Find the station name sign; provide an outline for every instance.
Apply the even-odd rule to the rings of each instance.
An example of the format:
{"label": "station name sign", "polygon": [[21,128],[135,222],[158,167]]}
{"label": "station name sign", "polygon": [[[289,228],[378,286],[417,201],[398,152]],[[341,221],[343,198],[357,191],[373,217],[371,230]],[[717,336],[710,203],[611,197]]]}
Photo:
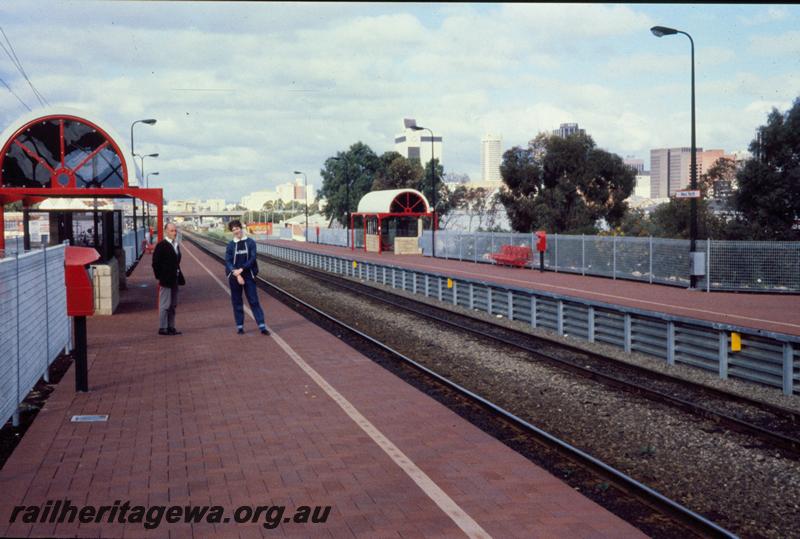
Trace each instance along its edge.
{"label": "station name sign", "polygon": [[674,195],[675,198],[700,198],[701,194],[700,190],[683,190],[681,191],[676,191]]}

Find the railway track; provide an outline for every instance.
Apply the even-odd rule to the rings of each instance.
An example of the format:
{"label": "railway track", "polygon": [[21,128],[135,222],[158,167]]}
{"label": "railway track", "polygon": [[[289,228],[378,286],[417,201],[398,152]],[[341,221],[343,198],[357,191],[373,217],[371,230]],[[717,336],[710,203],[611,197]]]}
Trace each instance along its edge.
{"label": "railway track", "polygon": [[[622,493],[635,499],[669,519],[674,525],[665,536],[683,537],[688,532],[699,537],[736,537],[736,535],[695,512],[576,447],[554,436],[432,370],[357,329],[311,305],[259,275],[257,279],[260,286],[286,304],[316,319],[324,320],[327,326],[337,328],[337,333],[348,334],[351,338],[376,348],[383,354],[411,369],[424,379],[424,384],[430,392],[449,392],[470,405],[479,407],[497,421],[503,422],[547,449],[555,452],[584,469],[612,484]],[[199,248],[214,258],[221,260],[221,243],[212,239],[186,234],[187,238]],[[643,522],[653,524],[653,516],[643,518]],[[275,263],[275,259],[269,258],[270,263]],[[295,272],[300,268],[292,265]],[[464,406],[457,402],[454,406]]]}

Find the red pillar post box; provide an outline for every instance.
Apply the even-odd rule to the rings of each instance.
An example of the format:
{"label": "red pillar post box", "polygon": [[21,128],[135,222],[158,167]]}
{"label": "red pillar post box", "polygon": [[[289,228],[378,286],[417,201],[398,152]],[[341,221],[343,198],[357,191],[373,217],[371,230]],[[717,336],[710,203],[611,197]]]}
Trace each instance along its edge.
{"label": "red pillar post box", "polygon": [[540,271],[544,273],[544,254],[547,248],[546,233],[545,231],[537,231],[536,234],[537,237],[536,248],[539,253],[540,263]]}
{"label": "red pillar post box", "polygon": [[94,248],[67,246],[65,253],[65,278],[67,301],[67,315],[74,317],[75,327],[75,357],[76,391],[88,392],[87,342],[86,333],[86,316],[94,314],[94,298],[92,281],[87,266],[101,257]]}

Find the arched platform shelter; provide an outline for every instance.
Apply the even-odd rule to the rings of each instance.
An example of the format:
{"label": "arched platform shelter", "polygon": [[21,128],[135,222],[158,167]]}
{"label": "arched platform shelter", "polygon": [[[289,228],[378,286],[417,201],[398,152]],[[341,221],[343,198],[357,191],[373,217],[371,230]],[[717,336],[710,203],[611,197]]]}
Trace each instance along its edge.
{"label": "arched platform shelter", "polygon": [[[156,205],[159,240],[163,230],[163,194],[160,188],[140,189],[139,172],[129,150],[111,130],[79,113],[62,110],[35,111],[20,118],[7,127],[0,138],[0,231],[4,230],[4,217],[3,204],[22,201],[25,214],[33,205],[50,198],[134,198],[134,228],[136,228],[135,198]],[[5,236],[0,233],[0,252],[5,248]]]}
{"label": "arched platform shelter", "polygon": [[[431,211],[429,204],[423,194],[413,189],[397,189],[370,192],[363,196],[359,202],[357,212],[352,214],[350,223],[353,236],[351,243],[354,250],[358,242],[366,251],[375,252],[392,251],[398,254],[416,254],[420,252],[418,242],[422,229],[422,217],[437,218]],[[363,242],[356,240],[354,224],[359,220],[363,230]]]}

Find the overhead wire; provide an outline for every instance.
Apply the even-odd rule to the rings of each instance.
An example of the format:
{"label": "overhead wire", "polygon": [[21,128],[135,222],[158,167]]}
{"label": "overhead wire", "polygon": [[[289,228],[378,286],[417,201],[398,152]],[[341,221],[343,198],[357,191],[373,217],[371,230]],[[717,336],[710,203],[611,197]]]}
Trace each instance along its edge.
{"label": "overhead wire", "polygon": [[31,107],[26,104],[13,90],[4,79],[0,78],[0,82],[8,89],[11,94],[15,96],[20,103],[29,111],[32,111]]}
{"label": "overhead wire", "polygon": [[49,105],[49,103],[33,84],[21,63],[10,40],[1,26],[0,27],[0,32],[8,45],[8,49],[0,40],[0,45],[6,54],[23,77],[27,82],[37,99],[42,106]]}

